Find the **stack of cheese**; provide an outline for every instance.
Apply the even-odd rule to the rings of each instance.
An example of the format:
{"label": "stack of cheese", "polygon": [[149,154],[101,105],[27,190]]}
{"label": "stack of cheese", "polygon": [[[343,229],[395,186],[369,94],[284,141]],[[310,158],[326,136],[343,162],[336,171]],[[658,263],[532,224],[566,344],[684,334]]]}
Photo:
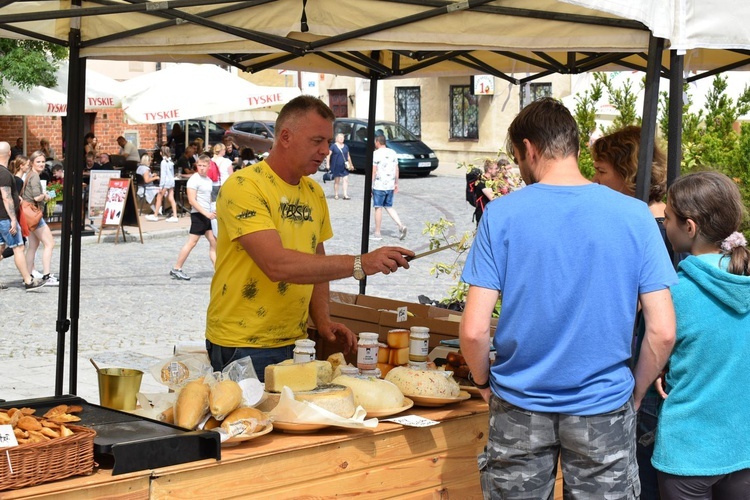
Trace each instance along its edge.
{"label": "stack of cheese", "polygon": [[267,400],[264,407],[275,407],[279,400],[281,391],[285,385],[293,391],[296,400],[309,402],[344,418],[350,418],[355,413],[356,407],[352,389],[343,385],[331,384],[333,373],[333,367],[331,362],[317,360],[306,363],[295,363],[291,360],[287,360],[281,363],[267,366],[265,370],[265,387]]}
{"label": "stack of cheese", "polygon": [[419,370],[407,367],[394,367],[384,379],[397,386],[406,397],[411,397],[415,396],[420,397],[453,398],[458,397],[460,392],[460,388],[457,382],[453,378],[450,372],[438,370]]}
{"label": "stack of cheese", "polygon": [[410,331],[405,329],[398,329],[396,330],[390,330],[387,335],[387,346],[381,345],[378,351],[378,361],[377,366],[381,372],[381,376],[385,377],[390,370],[396,366],[404,366],[408,364],[409,358],[409,339]]}

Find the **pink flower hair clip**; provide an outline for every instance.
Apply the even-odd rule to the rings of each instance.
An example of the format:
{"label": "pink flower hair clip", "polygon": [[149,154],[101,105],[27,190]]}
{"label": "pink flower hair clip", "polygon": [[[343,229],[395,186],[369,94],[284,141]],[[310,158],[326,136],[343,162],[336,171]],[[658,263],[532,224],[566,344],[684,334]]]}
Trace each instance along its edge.
{"label": "pink flower hair clip", "polygon": [[742,246],[742,247],[747,246],[747,241],[745,237],[742,233],[738,232],[734,232],[723,241],[720,248],[727,253],[731,252],[734,248]]}

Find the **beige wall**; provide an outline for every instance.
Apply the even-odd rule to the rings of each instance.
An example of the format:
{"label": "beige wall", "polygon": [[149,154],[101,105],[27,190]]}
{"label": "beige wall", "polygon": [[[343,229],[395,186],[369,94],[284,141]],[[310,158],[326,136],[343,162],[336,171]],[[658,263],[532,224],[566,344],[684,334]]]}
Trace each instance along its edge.
{"label": "beige wall", "polygon": [[[491,96],[479,96],[479,140],[451,140],[449,136],[450,103],[449,94],[451,85],[469,85],[470,77],[460,77],[441,77],[385,80],[378,83],[378,108],[375,115],[377,119],[395,120],[395,93],[397,87],[421,87],[421,118],[422,140],[435,151],[442,165],[460,162],[471,162],[487,156],[493,157],[504,150],[507,128],[520,109],[520,87],[501,79],[495,78],[495,94]],[[319,86],[319,97],[327,101],[327,90],[346,88],[354,103],[349,105],[349,116],[363,118],[368,117],[369,92],[367,88],[368,81],[364,79],[327,75]],[[553,75],[536,81],[540,83],[552,82],[553,97],[559,98],[569,95],[571,90],[571,77],[567,75]],[[520,79],[526,75],[515,75]]]}

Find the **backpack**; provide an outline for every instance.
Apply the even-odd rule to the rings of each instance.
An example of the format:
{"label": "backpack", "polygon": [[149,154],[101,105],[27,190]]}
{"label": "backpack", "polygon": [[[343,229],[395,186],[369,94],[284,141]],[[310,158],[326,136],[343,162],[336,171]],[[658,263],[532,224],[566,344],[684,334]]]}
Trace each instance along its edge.
{"label": "backpack", "polygon": [[218,182],[220,179],[220,171],[217,164],[212,160],[211,159],[207,173],[207,176],[214,182]]}
{"label": "backpack", "polygon": [[479,196],[475,191],[477,179],[478,181],[482,175],[482,171],[478,168],[473,168],[466,173],[466,200],[471,206],[476,207]]}

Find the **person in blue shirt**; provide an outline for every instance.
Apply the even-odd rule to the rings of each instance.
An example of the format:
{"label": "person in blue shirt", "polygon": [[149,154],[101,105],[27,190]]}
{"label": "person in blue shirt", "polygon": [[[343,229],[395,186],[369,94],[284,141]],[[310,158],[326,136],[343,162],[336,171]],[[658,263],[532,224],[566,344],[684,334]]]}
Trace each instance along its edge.
{"label": "person in blue shirt", "polygon": [[[460,329],[460,345],[475,384],[490,407],[488,443],[478,460],[484,498],[551,498],[559,458],[566,494],[574,498],[637,498],[640,493],[635,447],[635,412],[647,389],[664,367],[674,342],[675,322],[669,288],[677,278],[647,204],[585,179],[578,168],[579,134],[575,120],[560,102],[547,97],[529,105],[513,120],[508,132],[508,150],[528,187],[511,193],[487,205],[461,277],[470,286]],[[633,327],[639,300],[646,322],[644,348],[633,373],[630,368]],[[501,293],[503,305],[493,342],[497,359],[489,366],[490,317]]]}
{"label": "person in blue shirt", "polygon": [[750,498],[750,385],[750,371],[746,365],[750,356],[750,254],[745,236],[737,230],[742,222],[743,206],[738,186],[726,175],[716,172],[706,171],[679,177],[669,189],[665,217],[667,235],[676,251],[692,254],[678,264],[679,283],[671,289],[677,321],[676,344],[670,357],[666,378],[666,394],[660,411],[652,463],[657,470],[661,497],[666,500],[724,499],[729,500]]}

